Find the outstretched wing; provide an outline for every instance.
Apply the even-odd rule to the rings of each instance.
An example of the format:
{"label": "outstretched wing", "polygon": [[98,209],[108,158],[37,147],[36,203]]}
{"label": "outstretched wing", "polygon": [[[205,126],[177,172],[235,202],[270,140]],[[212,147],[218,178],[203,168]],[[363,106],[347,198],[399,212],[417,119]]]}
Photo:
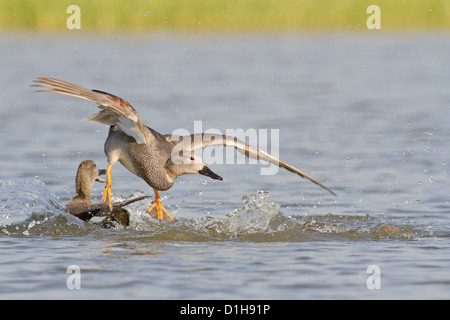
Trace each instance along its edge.
{"label": "outstretched wing", "polygon": [[30,87],[38,87],[45,88],[37,91],[42,92],[53,92],[92,101],[98,103],[99,107],[101,111],[85,118],[82,120],[90,120],[109,125],[116,125],[126,134],[135,138],[137,143],[144,144],[146,141],[147,130],[145,130],[137,111],[127,102],[123,99],[112,94],[96,90],[90,90],[80,86],[64,81],[52,78],[38,77]]}
{"label": "outstretched wing", "polygon": [[194,150],[207,147],[208,146],[216,146],[218,145],[235,147],[239,152],[243,153],[248,157],[256,159],[260,159],[274,164],[289,171],[297,174],[302,177],[307,179],[323,188],[336,197],[336,194],[328,188],[310,176],[289,163],[278,158],[260,149],[248,145],[236,138],[224,135],[201,133],[203,134],[194,134],[187,136],[165,135],[166,139],[179,147],[183,150]]}

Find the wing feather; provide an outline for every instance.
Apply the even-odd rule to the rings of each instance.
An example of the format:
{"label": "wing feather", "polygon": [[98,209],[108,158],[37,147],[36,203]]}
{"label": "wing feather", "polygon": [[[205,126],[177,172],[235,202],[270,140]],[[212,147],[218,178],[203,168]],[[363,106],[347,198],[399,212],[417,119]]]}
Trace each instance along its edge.
{"label": "wing feather", "polygon": [[260,149],[249,145],[241,141],[236,138],[224,135],[214,134],[207,134],[203,133],[201,134],[193,134],[189,136],[183,136],[165,135],[166,139],[184,150],[194,150],[211,146],[216,146],[220,145],[225,146],[231,146],[235,148],[240,152],[245,154],[248,157],[256,159],[260,159],[274,164],[307,179],[323,188],[333,195],[336,196],[334,192],[324,185],[312,177],[291,164]]}
{"label": "wing feather", "polygon": [[83,119],[86,120],[96,121],[105,124],[118,126],[121,130],[135,139],[137,143],[146,143],[148,133],[141,121],[137,112],[128,102],[121,98],[109,93],[97,90],[90,90],[85,88],[59,79],[43,77],[38,77],[31,86],[42,88],[39,92],[52,92],[75,97],[95,102],[99,105],[100,111]]}

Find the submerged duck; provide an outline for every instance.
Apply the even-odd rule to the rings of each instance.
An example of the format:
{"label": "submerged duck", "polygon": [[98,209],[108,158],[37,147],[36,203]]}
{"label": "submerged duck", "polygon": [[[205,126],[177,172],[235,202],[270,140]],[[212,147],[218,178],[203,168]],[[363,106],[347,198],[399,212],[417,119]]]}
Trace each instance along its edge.
{"label": "submerged duck", "polygon": [[110,209],[109,204],[103,203],[94,204],[91,200],[91,194],[94,181],[105,182],[100,176],[105,174],[107,170],[99,170],[93,160],[86,160],[81,162],[78,168],[76,178],[76,191],[77,195],[69,202],[66,205],[66,211],[75,216],[85,221],[87,221],[94,217],[106,217],[105,226],[109,226],[112,222],[116,222],[125,227],[129,225],[129,214],[127,210],[122,207],[132,203],[150,197],[148,196],[144,196],[125,201],[112,204],[112,210]]}
{"label": "submerged duck", "polygon": [[255,147],[251,147],[235,138],[224,135],[204,134],[195,134],[184,137],[168,135],[163,135],[143,124],[136,110],[127,102],[121,98],[109,93],[97,90],[90,90],[83,87],[53,78],[38,77],[31,86],[45,88],[39,91],[58,93],[96,102],[101,111],[84,119],[99,122],[110,126],[108,136],[105,142],[104,149],[109,163],[106,173],[107,183],[103,196],[103,201],[108,203],[110,208],[113,208],[111,197],[111,171],[114,164],[118,161],[131,172],[142,179],[154,190],[155,198],[147,212],[151,214],[156,208],[158,220],[162,220],[166,217],[173,219],[167,210],[162,206],[159,191],[165,191],[172,187],[176,178],[185,174],[201,174],[217,180],[223,180],[220,176],[211,171],[205,164],[200,154],[194,150],[216,145],[232,146],[247,156],[273,163],[315,183],[335,196],[334,192],[313,178],[292,165],[274,156]]}

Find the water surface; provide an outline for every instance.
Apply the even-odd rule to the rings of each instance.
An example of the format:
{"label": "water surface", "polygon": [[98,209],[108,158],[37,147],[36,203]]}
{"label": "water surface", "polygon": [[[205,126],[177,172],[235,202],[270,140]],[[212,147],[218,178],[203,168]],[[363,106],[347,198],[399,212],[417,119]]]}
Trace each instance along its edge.
{"label": "water surface", "polygon": [[[439,33],[409,34],[370,33],[258,35],[177,35],[167,34],[131,36],[109,35],[102,37],[69,33],[60,35],[1,34],[0,119],[0,294],[1,298],[186,299],[450,299],[448,161],[450,98],[450,37]],[[317,186],[283,169],[273,176],[261,176],[259,164],[212,164],[211,169],[225,178],[223,182],[196,175],[182,176],[169,191],[162,193],[164,204],[176,219],[176,223],[156,222],[145,213],[149,201],[130,205],[131,223],[127,229],[103,229],[97,224],[82,222],[64,212],[64,204],[75,195],[75,172],[81,160],[92,159],[101,167],[108,165],[102,150],[108,127],[79,120],[97,111],[94,103],[63,96],[33,92],[29,85],[37,76],[51,76],[118,95],[134,105],[145,124],[164,134],[183,127],[193,133],[195,121],[202,121],[203,130],[252,129],[279,129],[279,155],[325,184],[339,195],[335,198]],[[149,187],[118,164],[113,169],[113,195],[116,200],[152,193]],[[81,289],[67,289],[69,265],[78,265],[81,271]],[[377,265],[381,272],[381,288],[369,290],[367,267]],[[92,196],[99,201],[104,186],[97,182]]]}

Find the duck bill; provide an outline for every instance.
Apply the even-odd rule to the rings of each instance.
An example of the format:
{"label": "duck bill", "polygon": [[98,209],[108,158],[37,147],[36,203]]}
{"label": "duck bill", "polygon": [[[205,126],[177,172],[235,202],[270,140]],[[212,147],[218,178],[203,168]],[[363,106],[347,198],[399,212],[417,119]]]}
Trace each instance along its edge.
{"label": "duck bill", "polygon": [[106,174],[106,170],[104,169],[99,169],[98,176],[95,180],[96,181],[100,182],[105,183],[105,180],[99,177],[102,175],[105,175]]}
{"label": "duck bill", "polygon": [[213,172],[206,166],[204,166],[198,173],[216,180],[223,180],[223,178]]}

